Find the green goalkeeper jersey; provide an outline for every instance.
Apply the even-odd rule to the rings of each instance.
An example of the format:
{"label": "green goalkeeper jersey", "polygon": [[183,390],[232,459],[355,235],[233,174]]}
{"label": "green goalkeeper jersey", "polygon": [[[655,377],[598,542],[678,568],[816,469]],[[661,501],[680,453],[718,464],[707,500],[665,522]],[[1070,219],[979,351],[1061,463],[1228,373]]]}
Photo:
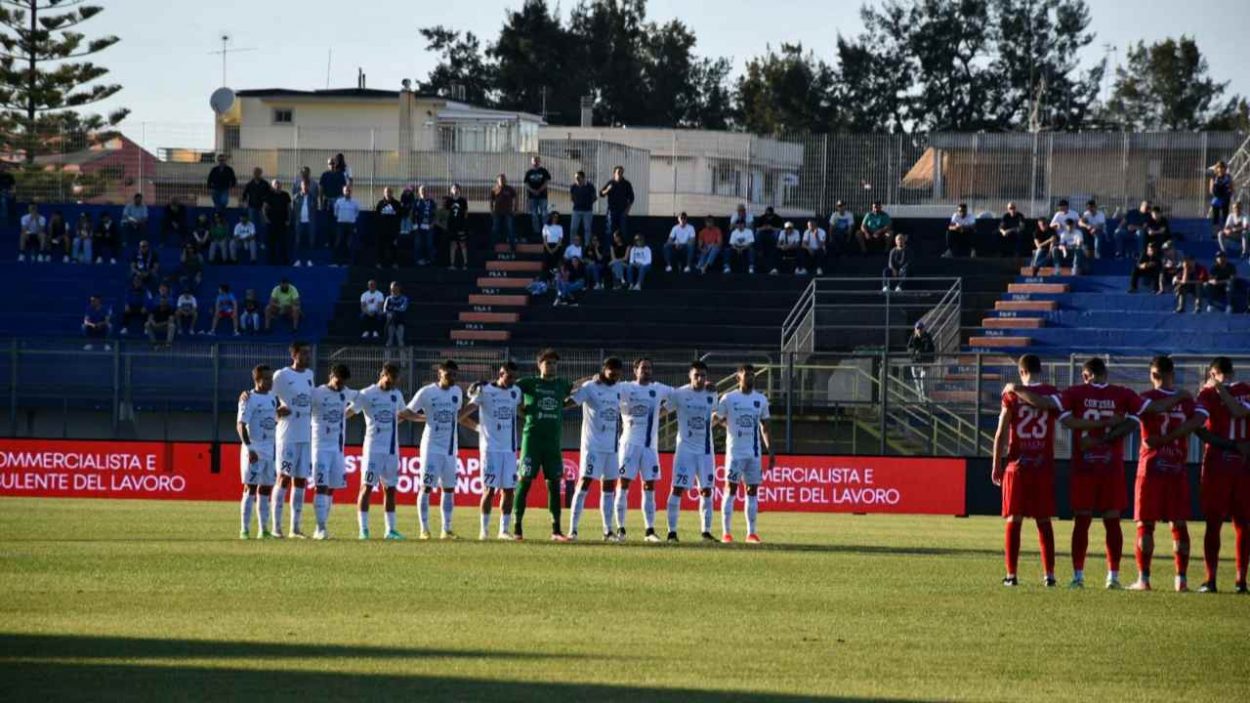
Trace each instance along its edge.
{"label": "green goalkeeper jersey", "polygon": [[565,402],[573,388],[571,382],[563,378],[543,379],[539,377],[529,377],[518,380],[517,385],[523,393],[522,406],[525,416],[522,432],[522,447],[560,448],[562,444],[563,420]]}

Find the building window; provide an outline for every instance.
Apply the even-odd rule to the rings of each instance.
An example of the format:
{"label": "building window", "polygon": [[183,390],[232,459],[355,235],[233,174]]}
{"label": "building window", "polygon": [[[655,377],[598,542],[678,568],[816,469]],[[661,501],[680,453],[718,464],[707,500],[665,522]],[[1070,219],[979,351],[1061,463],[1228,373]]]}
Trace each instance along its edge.
{"label": "building window", "polygon": [[293,124],[293,109],[289,108],[274,108],[273,113],[273,124]]}

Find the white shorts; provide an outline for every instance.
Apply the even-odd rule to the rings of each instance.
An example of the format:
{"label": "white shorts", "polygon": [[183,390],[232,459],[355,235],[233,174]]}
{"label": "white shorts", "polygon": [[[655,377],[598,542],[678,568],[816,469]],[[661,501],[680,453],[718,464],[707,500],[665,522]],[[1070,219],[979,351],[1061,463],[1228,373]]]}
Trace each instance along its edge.
{"label": "white shorts", "polygon": [[728,482],[732,484],[744,483],[749,486],[758,486],[762,481],[762,466],[760,457],[730,459],[726,461],[726,477]]}
{"label": "white shorts", "polygon": [[445,491],[454,491],[456,486],[457,461],[455,455],[436,453],[437,454],[421,455],[420,478],[421,485],[427,488],[438,487]]}
{"label": "white shorts", "polygon": [[346,487],[345,462],[342,452],[334,449],[315,451],[313,473],[314,483],[317,488],[341,489]]}
{"label": "white shorts", "polygon": [[395,454],[369,454],[365,461],[362,484],[371,487],[376,487],[380,481],[384,487],[392,488],[397,485],[399,469],[399,456]]}
{"label": "white shorts", "polygon": [[701,489],[709,489],[713,487],[715,478],[715,457],[710,454],[678,451],[674,456],[672,488],[684,490],[692,488],[696,485]]}
{"label": "white shorts", "polygon": [[265,451],[258,451],[258,459],[256,463],[250,463],[249,454],[246,446],[241,446],[240,459],[240,468],[242,484],[247,485],[272,486],[276,483],[276,474],[273,457],[271,453],[267,455]]}
{"label": "white shorts", "polygon": [[517,458],[515,452],[481,452],[480,458],[482,479],[484,488],[498,490],[511,490],[516,486],[517,478]]}
{"label": "white shorts", "polygon": [[617,451],[600,452],[582,450],[580,454],[579,463],[580,467],[579,476],[584,479],[605,480],[615,480],[620,470]]}
{"label": "white shorts", "polygon": [[293,478],[308,479],[311,475],[312,454],[310,442],[285,442],[278,444],[279,471],[282,476],[289,476]]}
{"label": "white shorts", "polygon": [[639,478],[644,481],[654,481],[659,479],[660,473],[658,454],[655,449],[636,445],[626,445],[622,453],[620,467],[618,473],[620,478],[628,480]]}

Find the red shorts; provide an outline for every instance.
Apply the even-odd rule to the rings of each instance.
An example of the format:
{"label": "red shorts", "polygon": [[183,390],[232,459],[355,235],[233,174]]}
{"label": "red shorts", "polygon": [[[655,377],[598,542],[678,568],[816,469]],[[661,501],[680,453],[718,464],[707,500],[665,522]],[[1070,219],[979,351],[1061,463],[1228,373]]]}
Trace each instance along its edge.
{"label": "red shorts", "polygon": [[1240,470],[1210,470],[1204,467],[1201,476],[1201,488],[1200,505],[1205,518],[1210,519],[1250,519],[1250,474]]}
{"label": "red shorts", "polygon": [[1053,471],[1035,470],[1007,470],[1004,475],[1002,487],[1002,516],[1006,517],[1014,515],[1037,518],[1051,518],[1057,513],[1055,495],[1055,475]]}
{"label": "red shorts", "polygon": [[1070,498],[1071,508],[1074,512],[1087,511],[1099,514],[1109,511],[1122,512],[1127,506],[1127,489],[1123,470],[1102,469],[1098,470],[1074,472],[1070,476]]}
{"label": "red shorts", "polygon": [[1185,473],[1154,473],[1137,476],[1135,487],[1135,507],[1134,520],[1138,522],[1169,522],[1191,519],[1190,492],[1188,477]]}
{"label": "red shorts", "polygon": [[218,317],[222,319],[229,319],[234,317],[235,315],[233,311],[218,311]]}

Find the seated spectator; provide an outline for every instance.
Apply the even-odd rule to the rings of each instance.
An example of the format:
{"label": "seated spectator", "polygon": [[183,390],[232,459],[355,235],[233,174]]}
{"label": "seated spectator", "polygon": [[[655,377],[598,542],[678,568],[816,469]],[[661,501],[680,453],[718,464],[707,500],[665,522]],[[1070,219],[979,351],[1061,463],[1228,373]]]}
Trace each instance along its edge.
{"label": "seated spectator", "polygon": [[970,214],[966,203],[960,203],[949,221],[946,233],[946,249],[941,258],[951,258],[965,251],[970,251],[970,258],[976,258],[976,251],[974,238],[976,218]]}
{"label": "seated spectator", "polygon": [[101,215],[93,236],[93,252],[96,264],[102,264],[106,255],[110,264],[117,264],[116,256],[121,252],[120,239],[116,225],[107,211]]}
{"label": "seated spectator", "polygon": [[1218,235],[1218,243],[1220,251],[1227,253],[1227,243],[1240,240],[1241,252],[1241,257],[1250,261],[1250,218],[1243,214],[1242,202],[1238,201],[1232,204],[1232,210],[1226,220],[1223,228]]}
{"label": "seated spectator", "polygon": [[555,281],[557,296],[552,306],[569,305],[578,305],[577,296],[586,288],[587,271],[580,258],[574,257],[563,264]]}
{"label": "seated spectator", "polygon": [[725,257],[723,272],[728,274],[735,264],[740,271],[745,264],[746,271],[750,274],[755,274],[755,240],[753,231],[747,227],[744,218],[735,222],[730,235]]}
{"label": "seated spectator", "polygon": [[1145,238],[1148,243],[1153,242],[1160,253],[1164,244],[1172,240],[1173,236],[1170,229],[1170,220],[1164,216],[1160,207],[1156,205],[1151,208],[1150,215],[1145,228]]}
{"label": "seated spectator", "polygon": [[204,260],[196,246],[191,242],[187,242],[183,247],[180,257],[180,268],[178,278],[180,291],[198,293],[203,278]]}
{"label": "seated spectator", "polygon": [[627,287],[627,272],[629,247],[623,239],[622,234],[619,230],[613,233],[608,265],[614,280],[614,288],[622,289]]}
{"label": "seated spectator", "polygon": [[208,334],[215,335],[219,323],[223,320],[229,320],[234,336],[240,336],[238,313],[239,314],[237,300],[231,291],[228,283],[221,283],[213,305],[212,322]]}
{"label": "seated spectator", "polygon": [[243,212],[233,230],[233,245],[238,248],[232,254],[232,259],[238,258],[237,252],[241,251],[249,253],[251,263],[256,265],[258,256],[257,232],[255,224],[251,220],[249,214]]}
{"label": "seated spectator", "polygon": [[785,221],[774,212],[774,208],[770,206],[765,208],[765,212],[755,219],[754,230],[756,251],[761,269],[767,269],[771,271],[776,268],[776,252],[777,238],[783,227]]}
{"label": "seated spectator", "polygon": [[828,234],[819,227],[817,219],[808,219],[807,228],[802,235],[802,248],[800,252],[800,269],[796,272],[802,275],[807,275],[813,268],[816,275],[823,275],[823,266],[826,259],[828,244]]}
{"label": "seated spectator", "polygon": [[1065,223],[1070,223],[1075,227],[1080,217],[1070,209],[1069,202],[1065,199],[1059,201],[1057,211],[1052,217],[1050,224],[1050,229],[1057,234],[1061,233],[1064,228]]}
{"label": "seated spectator", "polygon": [[184,289],[176,300],[176,311],[175,316],[177,329],[181,333],[188,336],[200,333],[197,329],[198,315],[198,303],[194,294],[189,290]]}
{"label": "seated spectator", "polygon": [[[362,243],[357,225],[360,213],[360,206],[353,197],[351,185],[346,185],[342,190],[342,195],[334,201],[333,214],[336,225],[336,231],[333,246],[333,259],[336,265],[344,265],[348,263],[358,265],[362,248]],[[323,193],[325,187],[323,182]]]}
{"label": "seated spectator", "polygon": [[[1144,253],[1145,235],[1145,229],[1149,216],[1151,205],[1149,201],[1142,200],[1138,209],[1128,211],[1120,221],[1114,234],[1115,252],[1116,258],[1140,257]],[[1136,249],[1131,253],[1128,245],[1129,240],[1135,242]]]}
{"label": "seated spectator", "polygon": [[68,225],[61,210],[55,210],[48,223],[48,231],[47,250],[45,254],[49,260],[59,257],[64,264],[70,262],[71,236]]}
{"label": "seated spectator", "polygon": [[856,235],[861,253],[866,254],[870,251],[883,251],[892,236],[892,224],[890,216],[882,209],[881,201],[874,201],[871,206],[871,210],[863,219]]}
{"label": "seated spectator", "polygon": [[724,242],[723,234],[712,216],[708,215],[705,219],[704,226],[698,233],[698,241],[697,268],[701,274],[706,274],[708,269],[715,266]]}
{"label": "seated spectator", "polygon": [[573,259],[573,258],[584,259],[584,253],[582,239],[578,234],[571,238],[571,243],[565,249],[563,253],[563,259],[566,261]]}
{"label": "seated spectator", "polygon": [[1183,263],[1181,254],[1174,245],[1174,242],[1167,242],[1162,246],[1161,259],[1161,263],[1164,283],[1170,282],[1180,270]]}
{"label": "seated spectator", "polygon": [[88,213],[82,212],[79,217],[75,229],[75,234],[72,244],[71,257],[76,263],[91,264],[93,260],[93,246],[94,226]]}
{"label": "seated spectator", "polygon": [[147,206],[143,203],[143,197],[141,193],[136,193],[133,198],[131,203],[126,205],[123,209],[121,224],[121,230],[123,238],[123,245],[128,246],[131,242],[141,240],[146,237],[149,214]]}
{"label": "seated spectator", "polygon": [[1088,254],[1092,255],[1096,259],[1100,259],[1107,245],[1108,235],[1106,230],[1107,220],[1106,216],[1098,207],[1095,200],[1091,199],[1087,202],[1087,207],[1078,220],[1078,226],[1081,230]]}
{"label": "seated spectator", "polygon": [[164,338],[164,347],[172,344],[177,329],[174,302],[171,298],[168,286],[162,284],[159,288],[155,303],[150,310],[144,328],[150,342],[159,346],[157,341],[159,336]]}
{"label": "seated spectator", "polygon": [[234,262],[237,257],[237,250],[223,212],[213,212],[213,219],[210,234],[211,241],[208,258],[209,263],[223,263]]}
{"label": "seated spectator", "polygon": [[32,261],[38,262],[48,260],[45,252],[47,248],[47,219],[39,213],[37,205],[32,203],[28,207],[28,213],[20,218],[19,261],[25,261],[26,255],[30,255]]}
{"label": "seated spectator", "polygon": [[1002,216],[998,230],[1000,237],[1000,255],[1010,257],[1019,257],[1023,249],[1022,244],[1027,235],[1025,227],[1025,216],[1019,212],[1014,202],[1008,202],[1006,211]]}
{"label": "seated spectator", "polygon": [[[598,238],[592,236],[586,246],[582,260],[588,274],[590,287],[599,290],[604,289],[603,280],[605,272],[606,263],[604,255],[599,246]],[[581,235],[574,235],[574,241],[580,241]]]}
{"label": "seated spectator", "polygon": [[1204,284],[1209,276],[1205,267],[1197,263],[1193,256],[1185,256],[1180,269],[1172,281],[1173,288],[1176,298],[1176,313],[1183,313],[1186,306],[1187,298],[1192,297],[1193,301],[1193,312],[1198,314],[1201,310],[1201,303]]}
{"label": "seated spectator", "polygon": [[[290,318],[292,325],[292,333],[298,332],[301,313],[300,295],[298,289],[291,283],[289,279],[284,277],[271,291],[269,301],[265,311],[265,332],[270,332],[274,318]],[[344,200],[348,197],[345,193]]]}
{"label": "seated spectator", "polygon": [[1050,228],[1044,220],[1039,219],[1036,223],[1033,236],[1033,250],[1031,268],[1031,276],[1035,277],[1039,275],[1040,269],[1044,264],[1056,268],[1056,259],[1055,254],[1059,238],[1058,234]]}
{"label": "seated spectator", "polygon": [[894,281],[894,290],[897,292],[902,290],[902,284],[906,280],[912,260],[912,253],[908,246],[908,238],[906,234],[901,233],[895,236],[895,246],[889,253],[887,259],[887,265],[883,271],[883,292],[890,292],[890,282]]}
{"label": "seated spectator", "polygon": [[1237,290],[1239,281],[1236,277],[1236,269],[1224,252],[1218,252],[1216,256],[1208,278],[1204,283],[1205,293],[1207,300],[1207,312],[1213,312],[1216,303],[1222,305],[1226,314],[1233,314],[1233,299]]}
{"label": "seated spectator", "polygon": [[133,276],[123,298],[123,307],[120,332],[123,336],[129,334],[132,323],[136,321],[142,323],[146,321],[152,302],[152,295],[145,285],[141,277]]}
{"label": "seated spectator", "polygon": [[739,204],[736,209],[729,219],[729,225],[730,229],[734,229],[739,222],[743,222],[746,229],[754,229],[754,215],[747,210],[745,204]]}
{"label": "seated spectator", "polygon": [[162,222],[162,229],[163,241],[167,244],[175,244],[180,246],[186,243],[189,233],[187,227],[187,212],[177,196],[173,196],[165,209],[165,216]]}
{"label": "seated spectator", "polygon": [[666,266],[666,272],[672,272],[674,255],[679,257],[678,267],[683,259],[685,263],[683,271],[689,274],[695,261],[696,235],[694,227],[690,224],[686,212],[679,213],[678,223],[672,227],[662,250]]}
{"label": "seated spectator", "polygon": [[652,253],[641,234],[635,236],[633,245],[629,249],[627,256],[628,262],[628,267],[626,271],[626,283],[631,290],[637,291],[642,289],[642,284],[652,263]]}
{"label": "seated spectator", "polygon": [[261,304],[254,289],[247,289],[241,305],[241,311],[239,317],[239,327],[241,331],[250,335],[261,333]]}
{"label": "seated spectator", "polygon": [[[107,340],[110,331],[111,319],[111,310],[105,307],[99,295],[91,295],[82,323],[83,334],[88,341],[83,350],[93,350],[95,340]],[[104,351],[110,350],[110,346],[105,342]]]}
{"label": "seated spectator", "polygon": [[838,200],[835,205],[835,209],[829,218],[829,245],[834,256],[840,256],[848,252],[855,228],[855,221],[853,213],[848,210],[844,201]]}
{"label": "seated spectator", "polygon": [[360,296],[360,311],[362,323],[362,330],[361,339],[380,339],[380,334],[384,325],[384,318],[383,309],[385,301],[385,296],[378,288],[377,281],[372,279],[367,282],[367,290]]}
{"label": "seated spectator", "polygon": [[155,286],[159,281],[159,272],[160,266],[158,256],[146,240],[141,240],[131,261],[130,268],[131,277],[138,277],[149,287]]}
{"label": "seated spectator", "polygon": [[398,269],[396,254],[399,242],[402,216],[402,205],[393,195],[393,190],[389,187],[385,187],[381,198],[376,205],[373,230],[376,234],[377,258],[377,268],[389,267],[393,269]]}
{"label": "seated spectator", "polygon": [[1070,266],[1072,270],[1072,275],[1080,275],[1086,249],[1082,231],[1076,225],[1076,221],[1069,219],[1061,220],[1057,247],[1054,250],[1054,267]]}
{"label": "seated spectator", "polygon": [[544,270],[553,274],[563,262],[564,238],[564,231],[559,222],[559,216],[555,211],[547,216],[547,223],[542,229],[542,238],[544,262]]}
{"label": "seated spectator", "polygon": [[405,319],[410,300],[402,293],[402,286],[397,282],[392,282],[390,286],[390,293],[384,303],[384,309],[386,329],[386,347],[404,347]]}
{"label": "seated spectator", "polygon": [[788,272],[798,273],[800,269],[799,257],[802,246],[802,236],[791,221],[785,221],[781,231],[777,234],[776,245],[776,255],[773,266],[770,271],[770,275],[778,275],[781,268],[785,268]]}
{"label": "seated spectator", "polygon": [[1139,282],[1144,280],[1157,293],[1163,293],[1161,255],[1154,242],[1147,242],[1145,251],[1136,263],[1131,275],[1129,293],[1137,293]]}

